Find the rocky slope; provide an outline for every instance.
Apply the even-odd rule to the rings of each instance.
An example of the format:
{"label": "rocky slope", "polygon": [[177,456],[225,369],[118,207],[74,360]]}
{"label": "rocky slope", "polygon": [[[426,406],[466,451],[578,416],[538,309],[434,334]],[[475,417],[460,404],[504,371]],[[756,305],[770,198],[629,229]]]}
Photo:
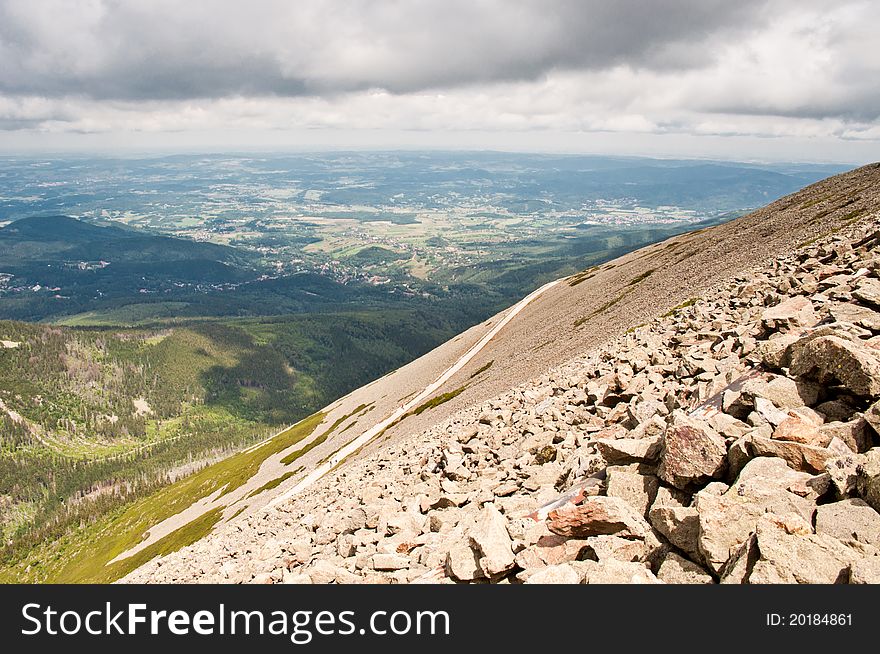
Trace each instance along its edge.
{"label": "rocky slope", "polygon": [[[530,336],[522,336],[517,357],[516,333],[543,330],[539,301],[485,357],[495,356],[494,379],[505,378],[500,352],[511,360],[508,389],[487,400],[432,414],[345,464],[304,492],[270,509],[255,509],[219,526],[203,540],[134,571],[125,581],[310,583],[347,582],[651,583],[880,582],[880,200],[880,168],[872,166],[827,181],[728,225],[633,253],[603,270],[585,272],[560,286],[613,303],[590,317],[590,341],[606,343],[527,381]],[[601,321],[618,325],[666,312],[608,342],[616,330]],[[690,254],[675,265],[668,258],[683,242]],[[629,290],[614,287],[621,282],[620,266]]]}

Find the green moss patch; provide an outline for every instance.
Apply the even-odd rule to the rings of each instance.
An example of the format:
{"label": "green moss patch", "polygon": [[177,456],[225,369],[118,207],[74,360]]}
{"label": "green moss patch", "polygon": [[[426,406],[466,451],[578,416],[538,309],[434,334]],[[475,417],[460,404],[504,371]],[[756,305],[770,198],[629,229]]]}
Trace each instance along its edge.
{"label": "green moss patch", "polygon": [[403,416],[401,420],[410,415],[419,415],[425,411],[441,405],[453,399],[466,390],[467,384],[454,390],[434,397],[428,400]]}
{"label": "green moss patch", "polygon": [[482,366],[472,374],[471,373],[470,379],[472,379],[491,368],[494,363],[494,360],[490,360],[490,361]]}
{"label": "green moss patch", "polygon": [[651,276],[656,269],[649,269],[632,279],[627,285],[629,286],[633,286],[637,284]]}
{"label": "green moss patch", "polygon": [[662,317],[670,317],[674,315],[683,309],[694,305],[698,300],[697,298],[691,298],[686,301],[672,308],[668,311],[663,314],[662,313]]}

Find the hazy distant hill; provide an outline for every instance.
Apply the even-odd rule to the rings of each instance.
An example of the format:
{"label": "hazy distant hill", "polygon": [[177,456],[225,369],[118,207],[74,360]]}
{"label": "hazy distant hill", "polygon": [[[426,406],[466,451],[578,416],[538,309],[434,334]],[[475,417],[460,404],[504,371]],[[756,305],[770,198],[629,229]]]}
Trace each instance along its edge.
{"label": "hazy distant hill", "polygon": [[371,297],[383,295],[378,291],[343,285],[316,274],[305,273],[278,279],[264,279],[258,255],[244,249],[160,235],[123,226],[96,224],[64,216],[26,217],[0,228],[0,276],[0,317],[10,319],[39,320],[90,311],[114,312],[110,322],[126,324],[153,317],[274,314],[326,308],[357,299],[360,306],[369,306]]}
{"label": "hazy distant hill", "polygon": [[[342,206],[461,206],[463,200],[491,197],[492,204],[519,212],[540,197],[540,206],[567,209],[580,207],[586,197],[633,197],[649,205],[664,202],[674,188],[685,188],[688,195],[672,204],[721,211],[755,207],[850,167],[831,164],[777,164],[587,155],[533,154],[494,152],[395,151],[385,152],[266,153],[257,155],[199,154],[127,159],[73,157],[47,160],[0,157],[0,221],[24,215],[66,213],[97,216],[103,211],[132,213],[158,227],[172,223],[181,215],[199,216],[214,208],[217,200],[224,200],[223,212],[215,218],[222,223],[225,217],[259,217],[290,208],[283,199],[291,189],[315,189],[321,192],[321,203],[336,211]],[[280,197],[253,189],[283,191]]]}
{"label": "hazy distant hill", "polygon": [[131,276],[151,277],[158,268],[171,281],[222,283],[248,278],[253,257],[230,247],[181,239],[110,225],[97,225],[65,216],[26,217],[0,228],[0,270],[48,285],[97,285],[110,280],[117,283]]}

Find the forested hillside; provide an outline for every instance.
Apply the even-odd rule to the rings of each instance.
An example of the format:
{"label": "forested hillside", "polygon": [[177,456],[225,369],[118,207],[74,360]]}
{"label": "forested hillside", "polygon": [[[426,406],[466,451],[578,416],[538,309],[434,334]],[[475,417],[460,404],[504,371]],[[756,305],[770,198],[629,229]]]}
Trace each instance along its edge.
{"label": "forested hillside", "polygon": [[434,320],[415,311],[290,316],[132,329],[110,328],[81,329],[0,321],[0,515],[5,558],[14,558],[38,541],[64,533],[69,527],[96,518],[220,457],[261,439],[313,412],[342,393],[364,384],[432,348],[455,332],[457,325]]}

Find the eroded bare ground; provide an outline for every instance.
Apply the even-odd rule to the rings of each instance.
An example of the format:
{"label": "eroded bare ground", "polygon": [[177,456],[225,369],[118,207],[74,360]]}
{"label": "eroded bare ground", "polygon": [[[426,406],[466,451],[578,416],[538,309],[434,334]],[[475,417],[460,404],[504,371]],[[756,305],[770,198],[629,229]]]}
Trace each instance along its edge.
{"label": "eroded bare ground", "polygon": [[[880,256],[878,209],[879,168],[875,165],[822,182],[735,222],[647,248],[558,285],[520,315],[440,393],[467,386],[458,396],[404,421],[308,490],[270,510],[250,510],[190,547],[143,566],[125,580],[318,583],[368,581],[617,582],[878,581],[880,537],[880,449],[878,443],[880,384]],[[339,402],[339,412],[371,398],[418,391],[392,374]],[[425,360],[446,363],[467,345],[448,343]],[[429,379],[418,360],[397,374]],[[313,462],[328,453],[317,447],[308,455]]]}

